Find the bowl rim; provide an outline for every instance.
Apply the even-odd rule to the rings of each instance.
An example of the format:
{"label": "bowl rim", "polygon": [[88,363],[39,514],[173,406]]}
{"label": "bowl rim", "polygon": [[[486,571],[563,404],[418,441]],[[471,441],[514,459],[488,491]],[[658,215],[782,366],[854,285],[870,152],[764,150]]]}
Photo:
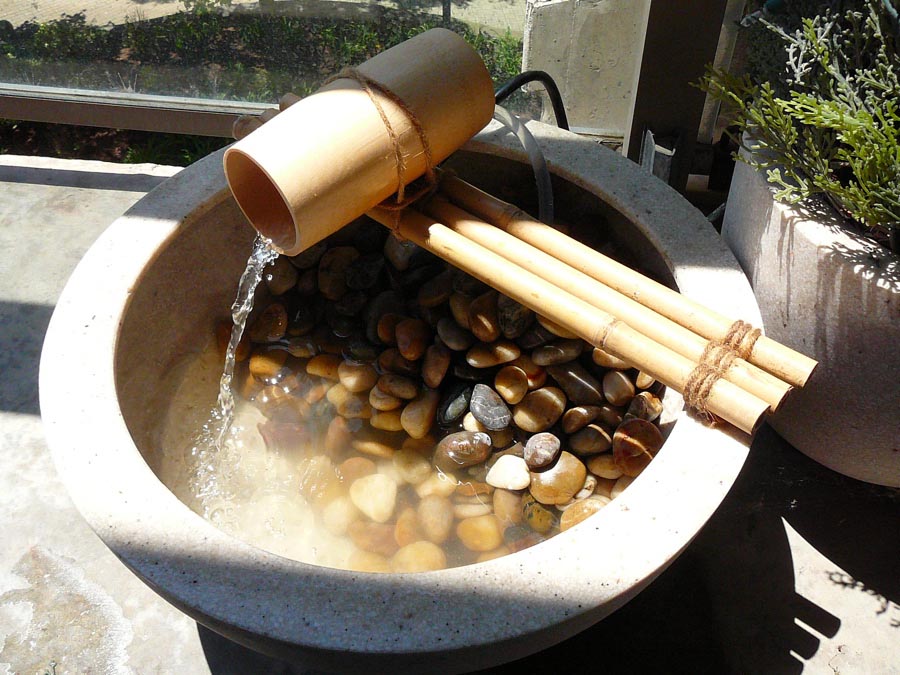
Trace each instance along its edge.
{"label": "bowl rim", "polygon": [[[486,562],[437,572],[381,575],[344,571],[291,561],[228,536],[185,506],[156,477],[133,442],[116,399],[114,355],[121,322],[142,270],[177,234],[184,217],[197,217],[230,197],[222,169],[222,150],[181,171],[143,198],[104,232],[78,265],[60,297],[47,332],[40,367],[40,400],[46,435],[57,469],[77,508],[106,545],[148,585],[192,617],[240,641],[244,636],[325,653],[456,657],[467,650],[487,665],[538,651],[591,625],[638,593],[686,547],[723,500],[748,456],[749,436],[711,428],[680,411],[663,451],[626,492],[595,516],[533,548]],[[660,253],[682,292],[720,311],[761,325],[754,295],[737,262],[706,219],[680,195],[630,161],[588,139],[534,121],[528,125],[543,148],[552,172],[604,200],[631,221]],[[503,129],[492,123],[464,148],[520,161],[526,156]],[[639,542],[629,541],[636,530],[644,533]]]}

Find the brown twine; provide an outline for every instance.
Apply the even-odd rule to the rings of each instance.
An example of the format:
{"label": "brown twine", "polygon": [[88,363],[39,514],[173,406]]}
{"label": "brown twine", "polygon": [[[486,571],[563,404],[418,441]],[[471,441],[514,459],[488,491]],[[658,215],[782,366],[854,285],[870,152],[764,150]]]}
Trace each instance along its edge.
{"label": "brown twine", "polygon": [[684,387],[683,396],[688,408],[710,419],[714,418],[707,408],[709,397],[716,382],[722,378],[737,358],[747,360],[757,340],[762,332],[748,323],[738,320],[731,325],[723,338],[709,341],[701,356],[697,365],[690,374]]}
{"label": "brown twine", "polygon": [[[339,79],[351,79],[361,85],[376,109],[390,138],[393,149],[398,179],[398,189],[393,201],[386,200],[378,206],[395,213],[394,234],[398,236],[399,212],[409,205],[436,190],[438,182],[431,147],[421,121],[402,99],[387,87],[354,68],[346,68],[324,82],[328,84]],[[399,138],[377,96],[376,92],[394,103],[406,116],[417,134],[422,147],[425,160],[424,183],[410,194],[407,194],[407,188],[416,181],[405,182],[406,162]]]}

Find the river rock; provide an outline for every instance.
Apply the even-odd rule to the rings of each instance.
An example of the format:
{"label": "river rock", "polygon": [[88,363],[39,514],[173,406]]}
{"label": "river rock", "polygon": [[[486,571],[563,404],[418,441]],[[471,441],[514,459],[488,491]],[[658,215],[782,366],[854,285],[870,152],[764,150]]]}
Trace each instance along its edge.
{"label": "river rock", "polygon": [[635,377],[634,383],[637,389],[645,390],[648,389],[654,385],[656,381],[652,376],[640,370]]}
{"label": "river rock", "polygon": [[411,378],[415,378],[419,376],[421,368],[421,364],[415,361],[411,361],[403,357],[398,348],[393,347],[382,350],[377,359],[377,368],[384,373],[390,373]]}
{"label": "river rock", "polygon": [[432,468],[430,460],[420,453],[414,450],[401,448],[393,454],[392,459],[394,468],[404,482],[413,485],[417,485],[424,481],[431,475]]}
{"label": "river rock", "polygon": [[393,432],[403,430],[401,415],[401,410],[395,409],[388,411],[382,411],[372,410],[369,420],[369,424],[374,428],[380,430]]}
{"label": "river rock", "polygon": [[267,381],[276,379],[283,370],[288,354],[286,351],[279,349],[268,349],[264,350],[254,351],[251,355],[249,361],[249,372],[256,378],[260,380]]}
{"label": "river rock", "polygon": [[531,472],[531,482],[529,490],[531,494],[538,502],[549,505],[564,504],[570,500],[583,486],[587,473],[585,466],[577,457],[566,451],[560,453],[555,463],[545,470]]}
{"label": "river rock", "polygon": [[605,368],[620,370],[626,370],[631,367],[629,363],[620,358],[615,356],[608,352],[600,348],[594,348],[592,355],[592,359],[595,364]]}
{"label": "river rock", "polygon": [[602,385],[602,389],[604,396],[609,403],[615,406],[627,406],[635,395],[636,391],[633,383],[625,371],[613,370],[604,375]]}
{"label": "river rock", "polygon": [[624,419],[639,418],[651,422],[655,421],[660,415],[663,409],[662,401],[655,395],[647,391],[642,391],[635,396],[629,404]]}
{"label": "river rock", "polygon": [[386,475],[375,473],[355,480],[350,486],[349,495],[354,505],[365,515],[372,520],[379,523],[386,523],[393,514],[396,503],[397,489],[397,484]]}
{"label": "river rock", "polygon": [[442,471],[449,472],[455,471],[484,462],[491,453],[491,439],[488,434],[481,432],[462,431],[447,435],[437,444],[432,461],[436,467]]}
{"label": "river rock", "polygon": [[561,425],[564,433],[571,434],[576,432],[595,420],[600,413],[600,406],[580,405],[568,409],[563,415]]}
{"label": "river rock", "polygon": [[474,299],[468,306],[468,327],[475,337],[481,341],[486,343],[495,342],[501,335],[498,317],[497,303],[498,292],[491,290]]}
{"label": "river rock", "polygon": [[610,449],[612,442],[610,435],[602,426],[594,424],[589,424],[569,436],[568,446],[579,456],[584,456],[601,453]]}
{"label": "river rock", "polygon": [[458,292],[454,292],[450,297],[448,301],[448,305],[454,320],[461,327],[465,329],[470,329],[469,315],[468,314],[472,299],[470,296]]}
{"label": "river rock", "polygon": [[319,299],[318,292],[318,273],[316,267],[304,270],[299,274],[297,282],[295,286],[295,290],[298,295],[312,300],[312,295]]}
{"label": "river rock", "polygon": [[299,269],[304,270],[316,266],[322,256],[328,247],[327,242],[320,241],[294,256],[288,258],[289,262]]}
{"label": "river rock", "polygon": [[422,319],[409,318],[398,322],[395,328],[395,337],[398,350],[403,357],[410,361],[417,361],[422,358],[428,345],[431,341],[432,335],[430,327]]}
{"label": "river rock", "polygon": [[405,309],[405,303],[403,297],[393,290],[387,290],[380,293],[375,296],[363,312],[363,318],[365,323],[366,339],[371,343],[376,344],[380,343],[378,335],[377,327],[379,319],[385,314],[392,313],[401,315]]}
{"label": "river rock", "polygon": [[555,336],[568,339],[574,339],[579,337],[576,334],[545,316],[537,315],[537,322],[544,328]]}
{"label": "river rock", "polygon": [[538,470],[547,466],[554,462],[558,456],[561,449],[561,443],[559,438],[553,434],[546,432],[542,432],[533,435],[529,438],[524,447],[524,460],[528,468],[532,470]]}
{"label": "river rock", "polygon": [[547,375],[546,369],[534,363],[529,354],[523,354],[518,359],[508,364],[522,369],[525,373],[528,380],[528,388],[532,390],[540,388],[546,383]]}
{"label": "river rock", "polygon": [[378,282],[381,277],[385,262],[382,254],[377,252],[363,255],[351,262],[347,267],[345,271],[345,282],[348,288],[352,290],[363,291],[373,288]]}
{"label": "river rock", "polygon": [[555,522],[555,518],[552,512],[537,501],[530,493],[526,493],[522,501],[523,522],[533,531],[542,534],[548,533],[552,528]]}
{"label": "river rock", "polygon": [[383,249],[384,256],[396,270],[401,271],[407,270],[413,257],[422,252],[421,248],[411,241],[407,240],[401,240],[393,236],[389,236],[386,240]]}
{"label": "river rock", "polygon": [[529,329],[515,340],[524,350],[531,350],[547,343],[553,340],[557,337],[538,323],[533,323]]}
{"label": "river rock", "polygon": [[255,319],[248,332],[248,337],[252,343],[271,343],[281,339],[286,333],[288,326],[288,317],[287,312],[283,304],[279,302],[270,303]]}
{"label": "river rock", "polygon": [[497,300],[498,319],[501,333],[506,339],[512,340],[522,335],[529,327],[532,323],[534,318],[534,312],[520,303],[505,295],[500,294]]}
{"label": "river rock", "polygon": [[378,373],[372,365],[364,363],[357,364],[346,361],[342,361],[338,367],[338,380],[350,391],[356,393],[370,390],[375,384],[379,377]]}
{"label": "river rock", "polygon": [[462,544],[471,551],[484,552],[498,548],[503,542],[502,529],[498,520],[493,514],[485,515],[467,518],[459,522],[456,528],[456,534]]}
{"label": "river rock", "polygon": [[353,504],[351,499],[346,496],[339,496],[327,504],[323,510],[322,515],[323,524],[330,533],[336,536],[343,536],[347,531],[351,523],[359,519],[360,515],[359,509]]}
{"label": "river rock", "polygon": [[348,246],[339,246],[328,249],[321,257],[318,267],[318,287],[321,294],[331,301],[339,300],[347,290],[346,279],[346,271],[349,265],[360,256],[356,248]]}
{"label": "river rock", "polygon": [[642,419],[635,418],[623,422],[616,430],[613,436],[613,454],[616,464],[626,476],[635,477],[647,466],[663,445],[663,437],[658,427],[652,423]]}
{"label": "river rock", "polygon": [[538,347],[533,350],[531,356],[535,364],[543,366],[547,366],[565,364],[576,359],[581,354],[584,344],[583,340],[578,339],[572,339],[568,340],[558,340]]}
{"label": "river rock", "polygon": [[448,316],[439,320],[436,327],[437,334],[448,348],[454,351],[465,351],[474,343],[475,339],[471,332],[461,326],[453,319]]}
{"label": "river rock", "polygon": [[499,340],[490,344],[482,343],[478,343],[469,349],[466,355],[466,361],[472,366],[476,368],[488,368],[507,363],[513,361],[520,356],[521,352],[520,348],[513,342],[506,340]]}
{"label": "river rock", "polygon": [[521,493],[503,489],[495,489],[492,495],[493,512],[500,522],[503,527],[520,524],[523,520],[522,507],[522,498]]}
{"label": "river rock", "polygon": [[570,401],[577,405],[598,405],[605,402],[601,383],[582,366],[575,361],[559,365],[552,365],[547,367],[547,372],[563,390]]}
{"label": "river rock", "polygon": [[547,430],[559,419],[565,409],[566,399],[564,392],[556,387],[545,387],[528,393],[513,410],[513,419],[518,427],[526,432],[535,433]]}
{"label": "river rock", "polygon": [[590,473],[602,479],[610,479],[614,480],[620,478],[623,474],[622,470],[616,463],[612,452],[607,452],[589,458],[587,462],[587,467]]}
{"label": "river rock", "polygon": [[583,521],[600,510],[610,502],[608,498],[600,496],[592,496],[585,499],[578,500],[571,506],[564,511],[560,519],[560,532],[564,531]]}
{"label": "river rock", "polygon": [[420,527],[426,539],[436,544],[441,544],[447,540],[451,533],[454,519],[452,502],[446,497],[435,494],[431,494],[421,499],[417,507],[417,516]]}
{"label": "river rock", "polygon": [[492,431],[505,429],[509,425],[512,415],[508,407],[498,393],[488,386],[483,384],[475,384],[469,405],[470,413],[487,429]]}
{"label": "river rock", "polygon": [[265,269],[264,274],[265,283],[269,290],[274,295],[281,295],[294,287],[298,279],[298,271],[285,256],[279,256],[272,264]]}
{"label": "river rock", "polygon": [[369,393],[369,402],[373,409],[380,411],[392,411],[397,409],[404,405],[404,400],[383,391],[377,386],[373,386]]}
{"label": "river rock", "polygon": [[441,570],[446,568],[447,564],[446,554],[440,547],[429,541],[416,541],[400,548],[390,559],[390,571],[396,573],[411,573]]}
{"label": "river rock", "polygon": [[417,295],[417,301],[420,306],[425,307],[435,307],[447,301],[452,293],[453,289],[452,283],[453,283],[454,270],[451,268],[446,268],[437,275],[425,282],[419,289]]}
{"label": "river rock", "polygon": [[449,386],[445,386],[441,401],[438,408],[438,423],[445,427],[458,422],[464,417],[468,410],[473,390],[473,386],[464,382],[456,382]]}
{"label": "river rock", "polygon": [[448,370],[451,362],[451,352],[442,342],[438,341],[428,346],[425,352],[421,370],[421,376],[426,386],[431,388],[436,389],[441,385]]}
{"label": "river rock", "polygon": [[413,438],[422,438],[428,434],[432,427],[435,419],[440,396],[438,391],[431,389],[424,389],[421,394],[404,407],[400,417],[403,429]]}
{"label": "river rock", "polygon": [[499,458],[487,473],[486,482],[493,487],[508,490],[521,490],[528,487],[531,480],[528,467],[524,459],[511,455],[506,455]]}
{"label": "river rock", "polygon": [[417,397],[419,390],[419,386],[417,382],[411,378],[395,374],[391,372],[386,372],[379,377],[375,385],[382,393],[402,399],[411,400]]}
{"label": "river rock", "polygon": [[508,404],[513,405],[519,403],[528,391],[528,378],[524,371],[519,366],[507,365],[500,369],[494,379],[494,388]]}
{"label": "river rock", "polygon": [[394,528],[393,524],[369,521],[360,519],[350,524],[347,529],[347,533],[355,545],[360,549],[383,556],[390,556],[397,551],[398,547],[394,537]]}

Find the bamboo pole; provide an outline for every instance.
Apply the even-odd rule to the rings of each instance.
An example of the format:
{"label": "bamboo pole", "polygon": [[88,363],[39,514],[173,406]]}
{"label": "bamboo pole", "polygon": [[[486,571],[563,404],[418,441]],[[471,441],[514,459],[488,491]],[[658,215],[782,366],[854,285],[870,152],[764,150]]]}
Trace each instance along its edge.
{"label": "bamboo pole", "polygon": [[[632,363],[640,363],[645,373],[682,393],[696,365],[689,359],[650,340],[621,321],[468,239],[423,214],[409,209],[399,212],[377,208],[369,212],[369,216],[401,235],[581,337],[594,346],[609,350]],[[712,385],[706,407],[709,412],[725,420],[741,430],[752,434],[770,407],[767,403],[726,380],[718,379]]]}
{"label": "bamboo pole", "polygon": [[[624,295],[635,300],[677,323],[709,340],[721,340],[733,325],[733,321],[661,284],[650,279],[546,225],[535,220],[519,209],[488,194],[454,176],[446,175],[442,181],[441,191],[453,202],[501,229],[562,261]],[[804,386],[816,365],[816,361],[765,336],[759,336],[747,360],[797,388]]]}
{"label": "bamboo pole", "polygon": [[[424,211],[454,231],[559,287],[564,288],[579,298],[625,322],[632,328],[658,343],[697,363],[701,358],[708,342],[686,328],[612,289],[544,252],[481,220],[441,198],[435,198],[423,207]],[[736,359],[724,375],[726,379],[768,403],[772,412],[778,408],[791,389],[789,385],[741,359]]]}

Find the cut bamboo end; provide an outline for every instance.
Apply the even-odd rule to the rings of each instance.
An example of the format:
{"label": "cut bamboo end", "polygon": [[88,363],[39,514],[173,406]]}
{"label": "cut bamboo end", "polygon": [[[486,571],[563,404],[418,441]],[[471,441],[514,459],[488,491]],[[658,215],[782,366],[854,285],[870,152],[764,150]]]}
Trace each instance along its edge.
{"label": "cut bamboo end", "polygon": [[[641,364],[642,370],[665,385],[682,392],[696,364],[683,356],[650,340],[614,317],[461,235],[426,215],[407,209],[399,214],[377,208],[369,212],[370,217],[510,297],[562,326],[595,346],[607,349],[632,363]],[[769,409],[769,404],[726,380],[719,379],[712,387],[706,405],[708,411],[747,433],[753,433]]]}
{"label": "cut bamboo end", "polygon": [[[455,232],[535,274],[551,284],[566,289],[575,296],[623,321],[639,333],[695,362],[701,361],[708,342],[698,335],[669,319],[611,289],[593,278],[571,267],[549,254],[478,218],[441,198],[435,198],[422,207],[427,213]],[[778,408],[792,389],[789,385],[742,359],[735,359],[724,375],[726,379],[768,403],[772,412]]]}

